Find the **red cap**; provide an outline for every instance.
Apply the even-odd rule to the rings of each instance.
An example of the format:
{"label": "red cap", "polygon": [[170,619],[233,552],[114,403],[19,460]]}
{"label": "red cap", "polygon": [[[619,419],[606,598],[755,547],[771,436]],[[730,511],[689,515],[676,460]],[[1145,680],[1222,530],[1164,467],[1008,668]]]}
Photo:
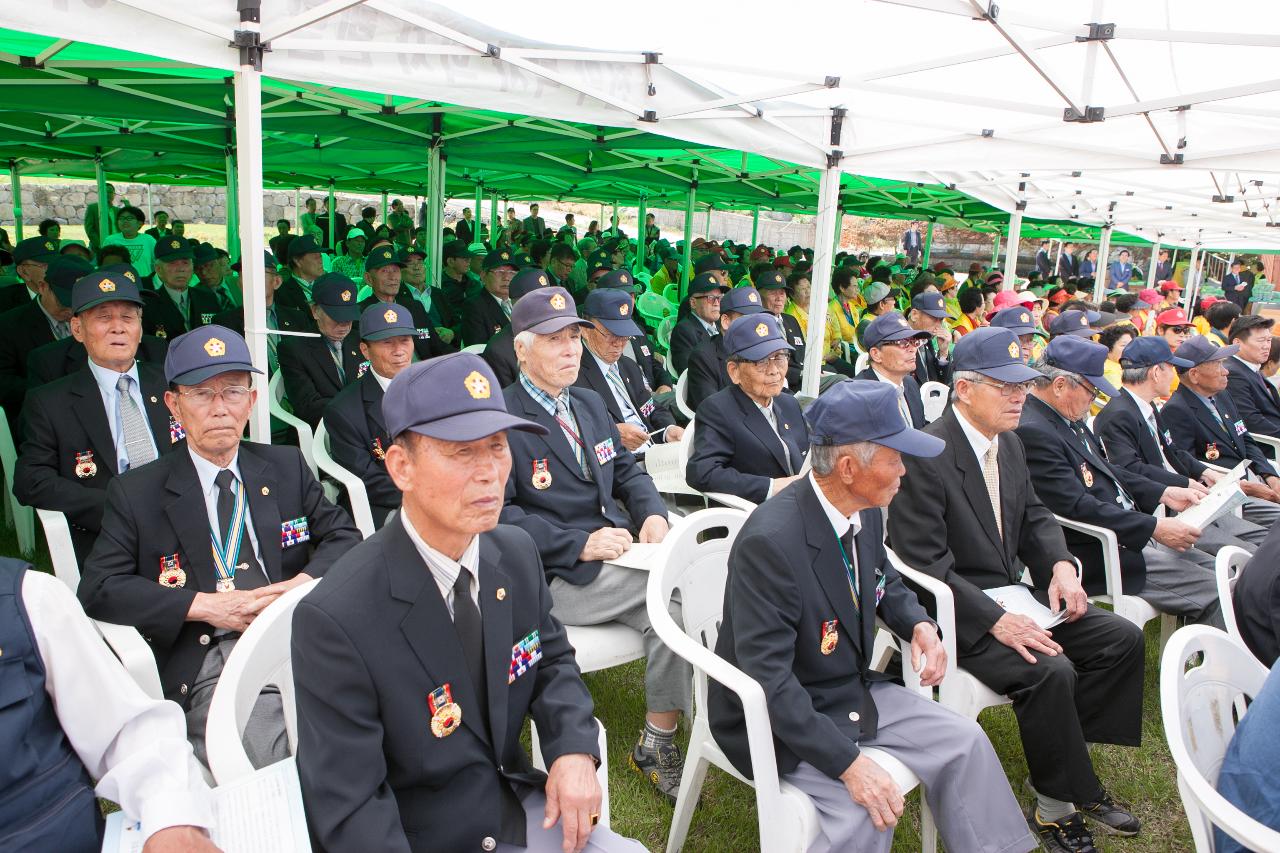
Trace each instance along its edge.
{"label": "red cap", "polygon": [[1049,299],[1050,303],[1054,305],[1061,305],[1071,298],[1070,294],[1065,290],[1060,290],[1052,295]]}
{"label": "red cap", "polygon": [[790,268],[792,265],[790,258],[785,255],[774,259],[773,264],[774,268]]}
{"label": "red cap", "polygon": [[1200,301],[1201,312],[1206,311],[1211,306],[1216,303],[1225,301],[1227,301],[1219,297],[1211,295],[1202,298]]}
{"label": "red cap", "polygon": [[1167,280],[1160,283],[1159,288],[1162,293],[1166,293],[1172,291],[1180,291],[1184,288],[1174,280]]}
{"label": "red cap", "polygon": [[750,254],[749,258],[752,263],[757,263],[769,260],[770,256],[769,250],[765,246],[761,245],[754,248]]}
{"label": "red cap", "polygon": [[1182,308],[1172,308],[1159,313],[1156,318],[1156,322],[1158,326],[1182,326],[1189,325],[1190,322]]}
{"label": "red cap", "polygon": [[995,309],[998,310],[1020,304],[1020,301],[1017,292],[1010,290],[1002,290],[995,295],[993,304]]}

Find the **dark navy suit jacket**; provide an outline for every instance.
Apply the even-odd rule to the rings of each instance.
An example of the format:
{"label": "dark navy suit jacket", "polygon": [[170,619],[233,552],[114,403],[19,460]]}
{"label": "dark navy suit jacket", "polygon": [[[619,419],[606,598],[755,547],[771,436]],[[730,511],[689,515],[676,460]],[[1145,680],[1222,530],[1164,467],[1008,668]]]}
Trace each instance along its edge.
{"label": "dark navy suit jacket", "polygon": [[753,401],[737,385],[730,385],[707,398],[698,411],[695,423],[692,446],[686,467],[686,479],[689,485],[700,491],[729,493],[757,503],[763,502],[768,494],[772,479],[789,476],[800,471],[809,447],[807,428],[798,403],[791,394],[780,394],[771,401],[779,427],[776,433]]}

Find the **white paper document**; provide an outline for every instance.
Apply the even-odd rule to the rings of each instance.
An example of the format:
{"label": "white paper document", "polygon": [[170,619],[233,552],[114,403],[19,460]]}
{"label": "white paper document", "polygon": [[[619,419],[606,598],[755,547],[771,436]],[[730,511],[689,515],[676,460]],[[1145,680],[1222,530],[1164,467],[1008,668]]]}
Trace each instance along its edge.
{"label": "white paper document", "polygon": [[[242,780],[213,788],[215,825],[210,835],[214,843],[226,853],[311,853],[295,759],[289,758],[259,770]],[[121,811],[107,817],[102,853],[141,853],[144,841],[139,825],[126,819]]]}
{"label": "white paper document", "polygon": [[661,543],[642,543],[634,542],[629,550],[617,558],[603,561],[610,564],[643,571],[650,571],[654,564],[653,560]]}
{"label": "white paper document", "polygon": [[1008,612],[1026,616],[1032,619],[1043,629],[1049,629],[1065,620],[1067,615],[1064,607],[1056,614],[1034,598],[1029,587],[1021,584],[985,589],[984,593]]}
{"label": "white paper document", "polygon": [[1197,504],[1178,514],[1176,518],[1202,530],[1218,519],[1232,512],[1248,500],[1238,484],[1244,477],[1251,462],[1244,460],[1224,475]]}

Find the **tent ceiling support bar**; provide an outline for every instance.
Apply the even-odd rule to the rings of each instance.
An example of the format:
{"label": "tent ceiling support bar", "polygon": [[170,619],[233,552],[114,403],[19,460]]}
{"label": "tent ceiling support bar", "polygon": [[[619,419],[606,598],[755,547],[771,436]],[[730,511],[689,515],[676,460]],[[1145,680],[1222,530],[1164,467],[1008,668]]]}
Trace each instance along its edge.
{"label": "tent ceiling support bar", "polygon": [[268,43],[316,23],[360,4],[365,0],[331,0],[276,23],[272,26],[263,30],[261,37],[263,43]]}
{"label": "tent ceiling support bar", "polygon": [[1072,99],[1053,77],[1033,56],[1031,50],[1026,47],[999,22],[996,5],[992,3],[988,11],[976,0],[968,0],[976,13],[989,23],[1052,89],[1065,103],[1069,109],[1080,115],[1085,115],[1085,110]]}
{"label": "tent ceiling support bar", "polygon": [[20,173],[14,160],[10,160],[9,167],[15,236],[16,243],[22,241],[24,236],[23,223],[22,195]]}
{"label": "tent ceiling support bar", "polygon": [[34,57],[35,66],[41,66],[66,48],[74,44],[74,41],[69,39],[59,39]]}

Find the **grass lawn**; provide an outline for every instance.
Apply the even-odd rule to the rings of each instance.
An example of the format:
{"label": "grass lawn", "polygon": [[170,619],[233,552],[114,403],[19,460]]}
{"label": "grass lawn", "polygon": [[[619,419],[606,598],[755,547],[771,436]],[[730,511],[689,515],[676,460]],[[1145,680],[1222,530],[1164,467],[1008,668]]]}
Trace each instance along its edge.
{"label": "grass lawn", "polygon": [[[1193,850],[1189,829],[1178,796],[1174,770],[1161,727],[1158,691],[1158,621],[1151,622],[1147,632],[1147,657],[1142,748],[1136,749],[1097,745],[1092,752],[1101,778],[1115,798],[1129,802],[1145,825],[1137,838],[1121,839],[1098,834],[1099,849],[1124,853],[1167,853]],[[642,841],[652,851],[664,850],[673,809],[628,766],[628,756],[643,720],[643,664],[638,662],[585,676],[596,702],[596,713],[608,731],[612,825],[615,830]],[[723,853],[758,849],[756,813],[751,789],[713,767],[709,772],[684,850]],[[985,711],[980,720],[996,748],[1017,793],[1027,773],[1014,717],[1009,705]],[[897,853],[919,850],[917,793],[908,799],[908,812],[898,829],[893,849]],[[0,555],[18,556],[18,548],[13,533],[0,525]],[[41,570],[52,571],[37,521],[37,554],[33,561]]]}

